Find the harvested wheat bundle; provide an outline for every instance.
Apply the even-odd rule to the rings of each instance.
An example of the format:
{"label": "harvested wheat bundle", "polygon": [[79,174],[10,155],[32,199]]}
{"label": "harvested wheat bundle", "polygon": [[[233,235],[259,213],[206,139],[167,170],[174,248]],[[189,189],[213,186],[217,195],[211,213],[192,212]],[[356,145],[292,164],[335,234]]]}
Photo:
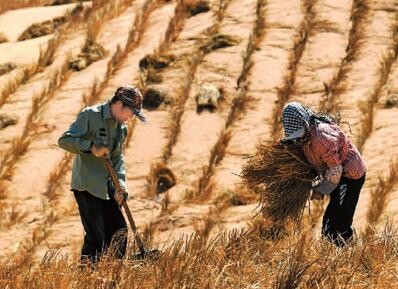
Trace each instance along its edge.
{"label": "harvested wheat bundle", "polygon": [[296,145],[275,144],[267,142],[260,145],[259,146],[255,155],[251,157],[247,163],[243,168],[242,173],[243,181],[252,189],[260,195],[260,205],[262,214],[267,218],[271,218],[274,222],[283,223],[289,220],[299,220],[301,216],[312,187],[312,182],[318,174],[306,160],[301,147]]}

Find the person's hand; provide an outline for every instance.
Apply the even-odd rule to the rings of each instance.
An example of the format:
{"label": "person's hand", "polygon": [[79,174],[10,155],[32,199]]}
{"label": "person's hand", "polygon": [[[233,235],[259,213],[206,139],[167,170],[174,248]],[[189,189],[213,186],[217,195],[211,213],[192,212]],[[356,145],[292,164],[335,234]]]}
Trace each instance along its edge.
{"label": "person's hand", "polygon": [[311,198],[309,199],[314,200],[323,200],[324,198],[324,194],[323,194],[320,192],[316,190],[313,190],[312,193]]}
{"label": "person's hand", "polygon": [[128,197],[128,193],[124,190],[120,192],[116,192],[114,195],[114,198],[115,200],[118,204],[120,206],[125,202],[127,201]]}
{"label": "person's hand", "polygon": [[97,157],[103,157],[110,152],[108,146],[103,145],[94,143],[91,148],[91,152]]}

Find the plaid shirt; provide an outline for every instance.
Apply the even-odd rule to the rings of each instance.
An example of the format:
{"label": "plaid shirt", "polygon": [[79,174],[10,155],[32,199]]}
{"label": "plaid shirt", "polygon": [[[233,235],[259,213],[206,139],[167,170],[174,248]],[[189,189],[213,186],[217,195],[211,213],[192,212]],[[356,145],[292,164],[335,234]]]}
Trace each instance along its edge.
{"label": "plaid shirt", "polygon": [[360,153],[356,147],[352,142],[345,134],[337,124],[320,123],[311,130],[311,140],[303,146],[304,153],[307,159],[314,167],[318,172],[325,173],[326,171],[341,165],[343,168],[342,176],[352,179],[359,179],[365,174],[366,170],[365,163]]}

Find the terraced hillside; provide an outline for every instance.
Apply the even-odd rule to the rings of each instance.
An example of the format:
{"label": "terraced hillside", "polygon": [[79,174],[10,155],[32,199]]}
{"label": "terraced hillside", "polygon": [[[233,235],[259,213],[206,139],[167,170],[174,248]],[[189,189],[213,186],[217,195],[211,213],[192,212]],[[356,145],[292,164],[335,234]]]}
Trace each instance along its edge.
{"label": "terraced hillside", "polygon": [[[12,263],[21,268],[40,262],[49,249],[77,258],[82,243],[83,229],[70,185],[72,155],[64,152],[57,146],[57,140],[83,107],[109,99],[119,85],[132,84],[142,88],[149,124],[142,124],[133,120],[128,124],[129,132],[124,150],[130,206],[139,229],[151,243],[166,248],[181,237],[195,233],[205,242],[236,229],[254,229],[260,220],[256,219],[257,196],[243,186],[238,175],[248,156],[254,153],[258,144],[263,140],[276,139],[281,135],[281,111],[286,102],[296,101],[322,108],[329,112],[340,112],[344,121],[343,128],[361,150],[368,167],[367,178],[358,206],[354,222],[360,233],[369,232],[369,228],[385,228],[385,222],[397,222],[398,207],[398,2],[394,0],[212,0],[129,0],[95,1],[22,1],[17,5],[0,7],[0,256],[4,263]],[[196,97],[203,85],[212,85],[221,91],[222,97],[215,109],[199,111]],[[158,171],[160,167],[168,167],[176,177],[176,184],[165,193],[158,194]],[[326,203],[319,203],[303,216],[312,221],[312,234],[318,235],[321,211]],[[376,288],[398,283],[395,267],[395,282],[380,276],[369,281]],[[269,288],[265,280],[256,287],[250,278],[237,287],[225,282],[232,288]],[[150,56],[163,65],[143,64]],[[217,273],[222,275],[225,269],[221,268]],[[171,276],[160,280],[174,280]],[[305,288],[316,288],[306,283]],[[247,262],[249,255],[242,255]]]}

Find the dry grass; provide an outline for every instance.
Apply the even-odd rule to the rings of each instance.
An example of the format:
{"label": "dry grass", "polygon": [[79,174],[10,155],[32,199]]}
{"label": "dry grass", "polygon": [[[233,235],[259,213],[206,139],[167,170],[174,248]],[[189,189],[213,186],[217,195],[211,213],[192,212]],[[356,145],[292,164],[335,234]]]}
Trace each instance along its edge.
{"label": "dry grass", "polygon": [[167,30],[165,34],[164,40],[160,45],[158,51],[158,52],[162,54],[166,52],[170,46],[171,43],[175,41],[178,37],[180,33],[183,28],[187,16],[188,18],[186,5],[184,0],[178,0],[177,3],[174,13],[173,17],[172,18],[168,24],[168,26]]}
{"label": "dry grass", "polygon": [[298,288],[303,279],[306,272],[317,260],[310,263],[307,256],[306,251],[307,243],[306,245],[307,240],[305,233],[301,238],[294,247],[287,251],[285,257],[279,266],[279,270],[277,270],[273,288],[277,289],[292,288]]}
{"label": "dry grass", "polygon": [[391,162],[388,174],[384,177],[380,175],[377,182],[374,186],[370,193],[370,200],[368,208],[367,217],[367,227],[365,231],[367,233],[374,232],[376,225],[379,223],[387,205],[388,199],[398,181],[398,161],[395,160]]}
{"label": "dry grass", "polygon": [[3,229],[8,229],[15,225],[20,223],[28,214],[28,212],[16,206],[12,206],[4,204],[0,204],[0,228]]}
{"label": "dry grass", "polygon": [[[161,71],[176,61],[176,56],[168,54],[161,55],[160,53],[164,50],[159,50],[159,52],[150,55],[146,55],[143,59],[141,59],[139,63],[140,71],[140,79],[141,83],[140,86],[142,90],[148,90],[147,86],[152,83],[160,83],[162,80]],[[165,46],[164,41],[161,45],[165,50],[166,44]]]}
{"label": "dry grass", "polygon": [[114,71],[118,70],[123,62],[124,59],[126,59],[127,55],[137,47],[141,40],[143,35],[146,28],[147,20],[149,15],[158,5],[157,3],[149,0],[147,0],[144,4],[141,11],[136,16],[133,22],[133,24],[129,32],[128,39],[125,46],[122,50],[120,57],[120,59],[115,66]]}
{"label": "dry grass", "polygon": [[[1,263],[0,270],[2,277],[1,284],[6,288],[45,288],[49,286],[60,289],[73,287],[86,288],[246,288],[359,288],[376,286],[378,288],[395,288],[398,284],[396,270],[398,241],[396,228],[387,225],[384,230],[369,239],[360,238],[356,244],[341,250],[322,240],[317,240],[305,233],[296,233],[278,241],[269,241],[241,232],[234,231],[227,234],[219,233],[209,240],[197,234],[180,238],[170,245],[163,248],[160,258],[154,262],[138,262],[129,259],[118,261],[106,256],[98,265],[94,273],[88,268],[79,268],[76,261],[50,250],[40,264],[27,270],[19,264],[29,264],[29,258],[21,252],[17,263]],[[46,232],[37,231],[36,244]],[[136,247],[131,247],[127,255],[132,255]]]}
{"label": "dry grass", "polygon": [[59,46],[61,40],[60,39],[60,34],[59,34],[54,38],[53,38],[48,41],[46,49],[41,49],[40,52],[39,58],[37,64],[37,68],[35,72],[34,73],[42,72],[44,68],[52,64],[56,51]]}
{"label": "dry grass", "polygon": [[277,223],[283,223],[289,220],[298,221],[301,219],[304,207],[309,197],[312,186],[312,182],[317,175],[315,170],[309,165],[304,156],[301,148],[293,145],[288,145],[264,143],[259,146],[255,155],[251,157],[243,168],[242,173],[243,182],[260,195],[260,202],[261,210],[264,216]]}
{"label": "dry grass", "polygon": [[44,194],[46,197],[48,201],[55,201],[58,197],[59,195],[57,191],[61,186],[62,185],[62,181],[65,177],[70,168],[70,163],[72,159],[73,155],[70,153],[65,153],[63,157],[56,167],[50,173],[47,183],[47,188]]}
{"label": "dry grass", "polygon": [[251,190],[246,186],[242,184],[238,184],[233,190],[228,190],[221,194],[217,197],[215,203],[226,204],[226,206],[242,206],[252,204],[257,202],[259,198],[257,194]]}
{"label": "dry grass", "polygon": [[37,65],[26,65],[26,66],[20,69],[15,69],[16,73],[13,77],[9,79],[3,87],[2,91],[0,93],[0,107],[2,107],[7,101],[10,96],[17,90],[19,86],[25,83],[35,74],[38,67]]}
{"label": "dry grass", "polygon": [[218,222],[219,224],[221,210],[214,206],[210,206],[206,214],[202,216],[200,220],[194,222],[194,227],[195,231],[199,236],[205,240],[207,240],[209,237],[211,231]]}
{"label": "dry grass", "polygon": [[324,206],[325,208],[326,199],[322,200],[318,200],[315,202],[309,202],[308,213],[305,217],[304,223],[305,222],[309,225],[311,229],[315,229],[324,213],[325,209]]}
{"label": "dry grass", "polygon": [[221,161],[225,155],[226,149],[232,136],[231,131],[229,130],[225,130],[221,132],[221,133],[216,144],[211,150],[208,164],[202,168],[202,174],[198,181],[197,192],[194,196],[195,197],[202,194],[207,188],[209,184],[215,168]]}

